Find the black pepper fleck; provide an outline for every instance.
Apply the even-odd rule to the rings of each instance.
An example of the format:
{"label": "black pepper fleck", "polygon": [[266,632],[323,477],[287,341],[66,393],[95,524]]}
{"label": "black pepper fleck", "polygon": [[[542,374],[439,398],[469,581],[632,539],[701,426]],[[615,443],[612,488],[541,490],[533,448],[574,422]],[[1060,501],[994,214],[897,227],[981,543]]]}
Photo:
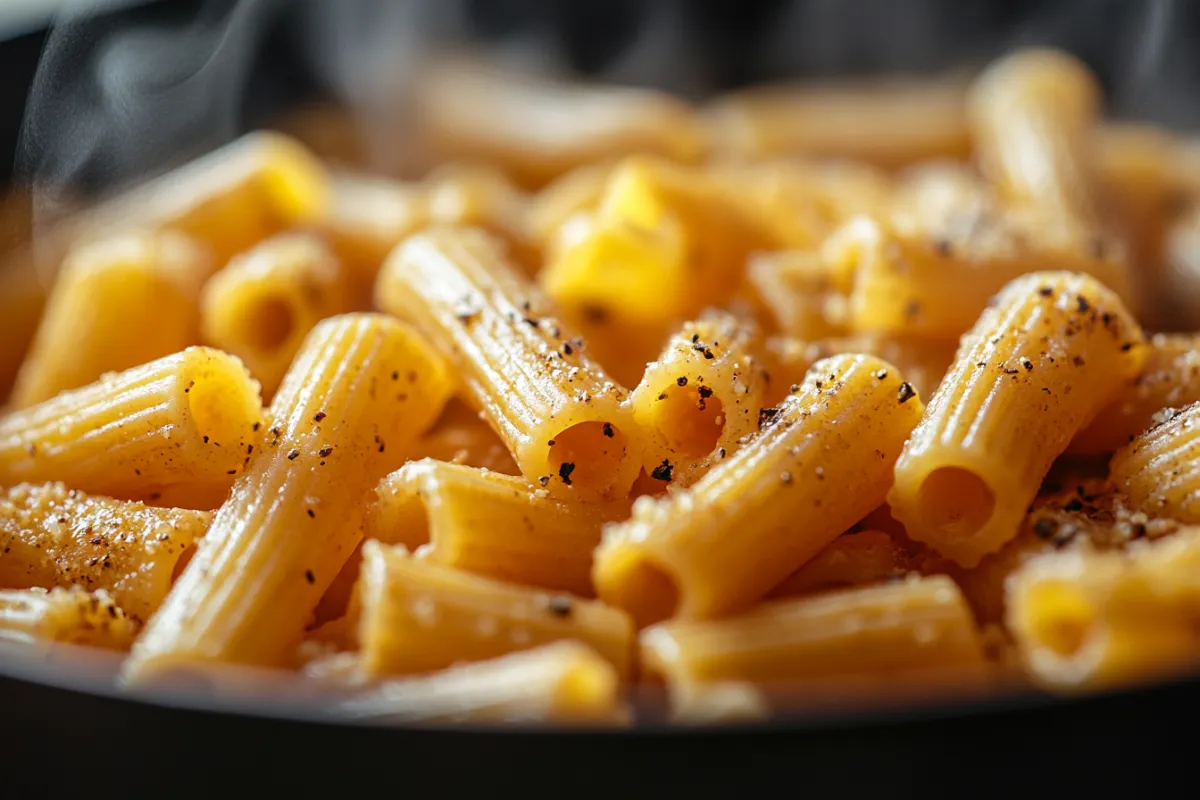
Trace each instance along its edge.
{"label": "black pepper fleck", "polygon": [[613,438],[615,435],[614,429],[611,423],[605,422],[602,427],[602,432],[605,437],[609,438]]}
{"label": "black pepper fleck", "polygon": [[1047,540],[1054,536],[1058,530],[1059,525],[1056,520],[1048,518],[1041,518],[1036,521],[1033,527],[1034,532],[1040,539]]}
{"label": "black pepper fleck", "polygon": [[903,382],[898,389],[898,400],[901,405],[916,396],[916,393],[912,386],[907,382]]}
{"label": "black pepper fleck", "polygon": [[294,460],[299,457],[300,453],[298,450],[294,449],[289,452],[287,456],[288,460]]}
{"label": "black pepper fleck", "polygon": [[888,374],[887,369],[881,369],[874,373],[874,377],[877,379],[882,380],[887,378]]}
{"label": "black pepper fleck", "polygon": [[1078,311],[1082,313],[1089,311],[1091,307],[1086,298],[1081,295],[1077,295],[1076,299]]}
{"label": "black pepper fleck", "polygon": [[310,584],[315,584],[315,573],[311,570],[305,570],[305,577],[306,581]]}
{"label": "black pepper fleck", "polygon": [[318,457],[325,458],[332,454],[334,448],[331,446],[327,446],[318,451]]}
{"label": "black pepper fleck", "polygon": [[676,382],[677,386],[683,387],[688,384],[688,379],[686,376],[682,376],[678,378],[677,377]]}
{"label": "black pepper fleck", "polygon": [[671,481],[673,476],[673,466],[668,459],[664,459],[662,463],[653,470],[651,474],[652,478],[663,482]]}
{"label": "black pepper fleck", "polygon": [[311,508],[306,510],[307,515],[311,518],[315,518],[315,511]]}
{"label": "black pepper fleck", "polygon": [[559,467],[558,474],[563,483],[567,485],[572,485],[571,476],[575,469],[575,464],[571,462],[565,462]]}
{"label": "black pepper fleck", "polygon": [[556,595],[549,598],[547,604],[547,608],[553,615],[565,618],[571,615],[573,608],[572,600],[569,597],[561,595]]}
{"label": "black pepper fleck", "polygon": [[322,411],[318,411],[314,417],[314,421],[319,422],[323,421],[327,415]]}
{"label": "black pepper fleck", "polygon": [[758,421],[758,425],[759,429],[775,420],[778,416],[779,412],[779,408],[763,408],[759,410]]}
{"label": "black pepper fleck", "polygon": [[542,487],[546,487],[550,480],[550,476],[542,476],[538,478],[538,482]]}

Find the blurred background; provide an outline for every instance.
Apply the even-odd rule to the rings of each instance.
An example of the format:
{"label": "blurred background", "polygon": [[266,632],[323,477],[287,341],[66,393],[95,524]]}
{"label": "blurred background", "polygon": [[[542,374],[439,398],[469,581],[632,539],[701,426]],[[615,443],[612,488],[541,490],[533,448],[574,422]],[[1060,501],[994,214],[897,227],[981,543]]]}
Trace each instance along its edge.
{"label": "blurred background", "polygon": [[169,2],[10,0],[0,4],[0,181],[21,180],[50,195],[69,185],[74,190],[104,190],[225,142],[247,129],[271,123],[298,104],[325,98],[352,109],[362,129],[348,134],[395,140],[388,125],[416,59],[437,48],[471,44],[499,59],[547,74],[660,87],[696,100],[730,88],[766,81],[899,73],[922,74],[977,67],[1008,47],[1036,43],[1056,44],[1078,54],[1096,70],[1108,91],[1109,113],[1189,128],[1200,124],[1200,105],[1193,98],[1200,76],[1200,59],[1190,56],[1200,28],[1200,4],[1177,0],[540,0],[176,0]]}

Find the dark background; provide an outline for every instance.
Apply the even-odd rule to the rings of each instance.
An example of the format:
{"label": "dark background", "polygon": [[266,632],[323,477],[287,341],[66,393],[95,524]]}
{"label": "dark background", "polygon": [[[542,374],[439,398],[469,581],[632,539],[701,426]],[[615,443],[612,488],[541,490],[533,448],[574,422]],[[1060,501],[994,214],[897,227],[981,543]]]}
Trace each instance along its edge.
{"label": "dark background", "polygon": [[[1046,42],[1071,50],[1090,64],[1108,89],[1110,114],[1156,120],[1181,129],[1200,124],[1200,59],[1191,55],[1200,31],[1200,3],[1179,0],[694,0],[427,0],[177,0],[151,3],[89,20],[64,20],[50,41],[36,87],[30,88],[46,38],[45,31],[0,43],[0,182],[12,175],[22,121],[30,110],[29,145],[20,155],[19,175],[36,177],[76,158],[80,136],[117,139],[126,152],[112,144],[70,179],[95,189],[161,166],[169,154],[212,147],[248,128],[268,124],[276,113],[303,98],[329,94],[344,100],[362,87],[345,70],[347,58],[402,50],[406,35],[420,40],[501,46],[533,39],[542,45],[544,65],[557,71],[622,82],[657,85],[698,99],[721,90],[772,79],[904,72],[917,73],[979,65],[1014,46]],[[130,32],[157,30],[167,42],[155,57],[125,57],[126,83],[163,85],[193,77],[187,50],[226,23],[234,29],[214,68],[222,73],[204,89],[204,102],[189,101],[189,114],[167,113],[165,95],[121,97],[121,120],[112,119],[112,86],[98,88],[94,75],[100,51],[117,41],[128,50]],[[418,18],[396,16],[404,8],[424,10]]]}

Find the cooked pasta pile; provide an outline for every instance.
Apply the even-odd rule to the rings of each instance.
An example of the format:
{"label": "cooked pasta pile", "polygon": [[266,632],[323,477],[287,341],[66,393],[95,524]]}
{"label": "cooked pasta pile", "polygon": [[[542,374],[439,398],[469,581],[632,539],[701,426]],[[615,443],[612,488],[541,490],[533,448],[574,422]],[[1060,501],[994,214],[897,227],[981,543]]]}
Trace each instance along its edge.
{"label": "cooked pasta pile", "polygon": [[540,84],[448,61],[425,82],[415,133],[441,165],[419,181],[392,180],[334,164],[290,134],[262,131],[76,216],[0,269],[0,391],[0,637],[19,649],[81,643],[124,653],[119,682],[133,690],[229,679],[227,667],[277,668],[328,693],[337,713],[356,720],[629,724],[632,687],[663,684],[678,722],[750,720],[787,710],[789,698],[995,685],[1017,679],[1066,693],[1167,676],[1200,660],[1200,333],[1198,146],[1157,128],[1102,120],[1099,85],[1085,67],[1063,52],[1030,49],[1005,57],[969,82],[751,89],[698,108],[648,90]]}

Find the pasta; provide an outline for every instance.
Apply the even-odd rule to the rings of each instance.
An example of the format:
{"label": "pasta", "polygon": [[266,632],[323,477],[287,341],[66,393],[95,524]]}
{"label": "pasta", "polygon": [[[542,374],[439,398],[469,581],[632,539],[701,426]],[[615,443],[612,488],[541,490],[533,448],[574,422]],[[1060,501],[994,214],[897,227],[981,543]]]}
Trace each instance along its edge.
{"label": "pasta", "polygon": [[643,462],[645,472],[653,479],[685,486],[697,480],[719,451],[734,453],[741,438],[757,430],[767,375],[752,351],[756,332],[732,316],[713,314],[683,326],[670,342],[658,360],[648,365],[643,378],[630,397],[636,423],[649,434]]}
{"label": "pasta", "polygon": [[893,463],[922,413],[922,403],[895,368],[873,357],[848,355],[819,361],[778,408],[764,409],[759,416],[760,433],[736,453],[728,454],[694,485],[660,500],[640,498],[629,521],[608,528],[596,553],[593,577],[600,598],[629,611],[641,625],[673,617],[708,618],[751,605],[883,500],[891,483]]}
{"label": "pasta", "polygon": [[1136,377],[1124,386],[1113,402],[1104,408],[1073,440],[1069,449],[1073,453],[1089,455],[1107,455],[1126,445],[1153,424],[1155,415],[1167,408],[1181,408],[1200,400],[1200,348],[1195,336],[1154,334],[1146,343],[1144,364]]}
{"label": "pasta", "polygon": [[1136,374],[1144,357],[1141,331],[1118,298],[1101,284],[1084,276],[1065,273],[1033,273],[1010,283],[963,341],[953,365],[899,459],[888,502],[910,536],[968,568],[1015,536],[1022,516],[1054,460],[1065,450],[1072,436],[1117,394],[1122,384]]}
{"label": "pasta", "polygon": [[568,592],[585,597],[594,595],[591,583],[592,553],[599,541],[602,525],[626,517],[628,502],[594,505],[557,500],[522,478],[425,459],[411,462],[385,479],[376,489],[377,498],[369,507],[364,524],[364,537],[417,550],[420,557],[440,564],[514,583]]}
{"label": "pasta", "polygon": [[[1067,694],[1172,677],[1200,665],[1200,368],[1200,144],[1154,125],[1104,118],[1100,81],[1073,55],[1043,48],[1009,52],[974,77],[752,87],[695,103],[654,90],[527,78],[486,61],[420,55],[401,93],[370,109],[405,121],[407,130],[362,129],[349,109],[315,105],[286,120],[299,138],[261,130],[145,183],[14,236],[0,276],[0,659],[87,659],[105,684],[146,697],[185,688],[225,702],[285,702],[320,720],[378,725],[754,725],[775,717],[998,693],[1032,685]],[[35,221],[19,194],[13,214],[0,194],[0,238]]]}
{"label": "pasta", "polygon": [[1045,206],[1054,212],[1088,222],[1097,219],[1093,190],[1092,136],[1101,100],[1099,84],[1084,65],[1061,51],[1034,49],[1013,54],[992,65],[973,85],[968,102],[969,115],[980,159],[986,171],[1008,198],[1018,202]]}
{"label": "pasta", "polygon": [[382,308],[414,322],[443,351],[452,354],[452,362],[469,397],[508,446],[523,474],[559,497],[595,499],[617,498],[627,493],[640,468],[640,445],[626,400],[627,393],[588,358],[581,342],[552,316],[544,299],[507,264],[493,240],[475,230],[441,229],[412,237],[390,257],[379,279],[376,299]]}
{"label": "pasta", "polygon": [[164,487],[220,482],[227,490],[240,470],[262,420],[259,389],[239,360],[217,350],[195,347],[116,374],[105,375],[97,382],[0,418],[0,486],[61,480],[73,489],[129,499],[149,498]]}
{"label": "pasta", "polygon": [[266,429],[226,503],[218,510],[197,552],[144,632],[123,671],[127,682],[148,683],[197,661],[226,661],[251,665],[280,665],[296,648],[308,618],[361,537],[361,509],[374,480],[433,419],[449,392],[445,366],[409,328],[380,315],[345,315],[322,322],[309,335],[269,409]]}
{"label": "pasta", "polygon": [[112,601],[104,591],[88,592],[78,587],[50,589],[0,590],[0,641],[39,642],[85,645],[115,650],[127,650],[135,639],[137,628]]}
{"label": "pasta", "polygon": [[768,86],[749,89],[717,101],[705,110],[714,150],[731,158],[752,159],[788,154],[849,157],[892,167],[931,158],[964,156],[971,146],[964,111],[963,86],[954,81],[919,84],[897,80],[873,85],[857,85],[851,82],[812,86]]}
{"label": "pasta", "polygon": [[311,236],[288,234],[269,239],[231,261],[229,265],[205,285],[201,302],[202,330],[205,342],[240,357],[260,384],[265,398],[269,401],[308,333],[322,319],[351,310],[352,301],[339,261],[320,240]]}
{"label": "pasta", "polygon": [[209,525],[210,512],[155,508],[98,496],[92,497],[56,483],[41,485],[24,484],[12,487],[0,499],[0,588],[65,588],[78,584],[107,593],[132,621],[145,621],[166,596],[174,576]]}
{"label": "pasta", "polygon": [[1110,467],[1112,480],[1137,508],[1149,514],[1168,517],[1186,523],[1200,522],[1200,474],[1197,470],[1197,455],[1200,451],[1200,438],[1196,423],[1200,415],[1200,404],[1194,403],[1181,410],[1167,408],[1155,418],[1155,424],[1114,455]]}
{"label": "pasta", "polygon": [[739,615],[708,621],[674,621],[653,626],[641,632],[640,641],[645,667],[674,684],[702,684],[717,681],[746,681],[761,685],[846,681],[879,675],[982,666],[982,649],[969,609],[957,588],[948,578],[936,576],[865,588],[845,590],[810,598],[770,601]]}
{"label": "pasta", "polygon": [[187,238],[174,233],[125,235],[77,248],[64,261],[40,325],[10,398],[15,407],[27,407],[49,399],[63,391],[92,383],[105,373],[124,370],[178,351],[198,342],[198,294],[213,267],[209,254]]}
{"label": "pasta", "polygon": [[685,162],[702,156],[706,145],[698,119],[687,105],[667,95],[644,89],[578,85],[532,80],[494,63],[444,59],[428,66],[421,74],[417,103],[418,135],[439,158],[483,161],[500,165],[526,185],[539,186],[583,163],[634,153],[653,153]]}
{"label": "pasta", "polygon": [[411,557],[404,548],[367,541],[363,547],[362,610],[359,631],[363,669],[369,674],[416,674],[444,668],[461,661],[479,661],[557,641],[575,639],[584,642],[613,665],[619,675],[627,678],[632,668],[634,629],[628,617],[617,609],[567,595],[508,584]]}
{"label": "pasta", "polygon": [[584,645],[568,640],[479,662],[463,665],[429,677],[388,680],[338,704],[333,713],[339,718],[381,724],[402,724],[464,722],[502,724],[622,725],[629,717],[619,695],[619,678],[613,666]]}
{"label": "pasta", "polygon": [[1039,682],[1064,690],[1110,686],[1182,670],[1194,664],[1200,650],[1195,630],[1200,592],[1197,583],[1198,531],[1190,528],[1159,541],[1135,543],[1127,553],[1063,553],[1034,558],[1008,580],[1009,626],[1020,645],[1030,672]]}

